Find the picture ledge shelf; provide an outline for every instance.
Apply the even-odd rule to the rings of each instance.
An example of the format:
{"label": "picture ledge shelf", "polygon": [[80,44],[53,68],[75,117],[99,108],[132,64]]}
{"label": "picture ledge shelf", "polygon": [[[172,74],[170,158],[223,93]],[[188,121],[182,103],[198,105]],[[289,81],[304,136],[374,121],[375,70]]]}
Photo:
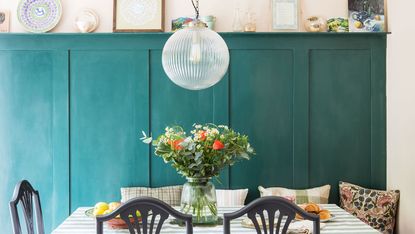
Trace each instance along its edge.
{"label": "picture ledge shelf", "polygon": [[[337,36],[347,36],[354,35],[352,36],[360,35],[364,36],[373,35],[388,35],[393,33],[391,32],[348,32],[344,33],[322,32],[217,32],[221,35],[236,35],[240,36],[242,35],[246,36],[265,35],[291,35],[314,36],[322,35],[326,36],[328,35]],[[28,33],[24,32],[22,33],[0,33],[0,37],[17,36],[69,36],[73,35],[82,36],[94,36],[115,35],[170,35],[174,33],[172,32],[118,32],[114,33],[110,32],[92,33]]]}

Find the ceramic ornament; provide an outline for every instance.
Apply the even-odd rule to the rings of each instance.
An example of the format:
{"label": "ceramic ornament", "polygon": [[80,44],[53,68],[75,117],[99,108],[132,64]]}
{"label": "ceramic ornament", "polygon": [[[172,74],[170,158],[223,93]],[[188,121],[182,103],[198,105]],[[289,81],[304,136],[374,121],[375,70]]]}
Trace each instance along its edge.
{"label": "ceramic ornament", "polygon": [[96,30],[99,24],[99,17],[93,10],[89,9],[82,9],[76,18],[74,23],[74,27],[80,32],[83,33],[87,33],[92,32]]}

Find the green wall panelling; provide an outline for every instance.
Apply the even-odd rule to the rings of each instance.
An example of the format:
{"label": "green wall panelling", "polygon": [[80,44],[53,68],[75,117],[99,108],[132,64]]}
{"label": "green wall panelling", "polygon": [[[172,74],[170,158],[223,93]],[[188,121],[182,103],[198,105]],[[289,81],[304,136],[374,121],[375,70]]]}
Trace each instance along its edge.
{"label": "green wall panelling", "polygon": [[69,195],[68,190],[69,186],[68,160],[68,114],[67,101],[68,97],[67,86],[68,73],[67,60],[67,51],[0,51],[0,157],[1,161],[0,166],[0,222],[2,233],[12,233],[8,205],[13,193],[15,184],[22,179],[28,179],[40,192],[46,230],[50,231],[52,227],[60,223],[68,214]]}
{"label": "green wall panelling", "polygon": [[120,186],[160,186],[184,183],[184,179],[155,156],[152,149],[138,140],[142,130],[158,136],[168,124],[181,124],[188,128],[195,122],[208,122],[229,124],[237,130],[249,135],[258,154],[251,160],[237,164],[221,174],[222,184],[216,184],[221,188],[250,188],[249,201],[258,196],[257,186],[285,186],[293,188],[302,188],[330,183],[333,187],[330,202],[338,202],[337,187],[339,179],[377,188],[386,188],[386,33],[315,34],[311,33],[221,33],[230,48],[231,62],[228,74],[218,85],[204,91],[188,91],[175,86],[165,75],[161,65],[161,49],[171,33],[79,34],[53,34],[0,34],[0,159],[6,163],[0,164],[1,175],[0,180],[0,225],[11,229],[7,207],[14,184],[23,177],[29,178],[40,191],[48,230],[60,223],[62,219],[79,206],[89,206],[100,200],[108,201],[120,199]]}
{"label": "green wall panelling", "polygon": [[249,201],[258,196],[258,185],[266,186],[277,185],[293,187],[293,126],[292,116],[293,94],[293,50],[233,50],[231,54],[232,60],[230,70],[231,83],[230,98],[230,122],[232,127],[248,135],[257,154],[249,161],[245,161],[232,167],[230,179],[232,188],[250,188]]}
{"label": "green wall panelling", "polygon": [[370,50],[312,50],[310,54],[310,152],[309,176],[311,185],[316,186],[329,183],[332,185],[331,196],[331,201],[338,202],[338,186],[334,186],[341,180],[354,182],[371,188],[371,176],[370,172],[371,164],[371,78]]}
{"label": "green wall panelling", "polygon": [[120,186],[149,185],[148,157],[149,147],[138,141],[141,130],[148,131],[149,124],[148,97],[149,74],[148,69],[148,51],[120,51],[116,50],[94,51],[71,51],[70,60],[71,67],[70,92],[71,166],[71,211],[80,206],[90,206],[99,201],[116,201],[120,199]]}
{"label": "green wall panelling", "polygon": [[[228,98],[227,94],[228,88],[228,80],[226,76],[220,83],[213,87],[202,91],[192,91],[181,88],[168,79],[164,72],[161,62],[161,50],[154,50],[151,54],[151,106],[151,131],[154,136],[158,136],[159,134],[163,133],[166,126],[177,125],[183,126],[188,133],[194,123],[205,123],[228,124]],[[186,180],[172,168],[163,162],[162,158],[155,156],[152,149],[151,164],[151,186],[155,187],[178,184],[183,184]],[[219,187],[228,187],[228,174],[226,169],[220,178],[221,184],[215,184]]]}

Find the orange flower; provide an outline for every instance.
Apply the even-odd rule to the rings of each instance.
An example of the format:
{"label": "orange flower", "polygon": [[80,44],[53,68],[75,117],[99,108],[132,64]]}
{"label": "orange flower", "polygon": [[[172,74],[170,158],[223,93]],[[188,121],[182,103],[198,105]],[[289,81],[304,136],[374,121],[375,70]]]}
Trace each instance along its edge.
{"label": "orange flower", "polygon": [[204,131],[199,131],[199,139],[202,141],[206,140],[206,132]]}
{"label": "orange flower", "polygon": [[220,141],[219,140],[215,140],[212,147],[214,150],[220,150],[224,148],[224,144]]}
{"label": "orange flower", "polygon": [[170,141],[170,143],[171,147],[176,150],[181,150],[184,148],[179,144],[185,140],[183,139],[176,139],[178,140]]}

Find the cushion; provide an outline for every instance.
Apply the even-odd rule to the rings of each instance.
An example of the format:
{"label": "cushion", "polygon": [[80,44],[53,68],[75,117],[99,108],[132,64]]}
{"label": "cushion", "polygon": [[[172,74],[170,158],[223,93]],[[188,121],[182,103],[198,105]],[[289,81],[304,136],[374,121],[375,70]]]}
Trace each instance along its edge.
{"label": "cushion", "polygon": [[237,190],[216,190],[217,203],[218,207],[226,207],[239,206],[243,206],[248,193],[248,189],[239,189]]}
{"label": "cushion", "polygon": [[284,188],[282,187],[275,187],[265,188],[261,186],[258,187],[259,191],[260,191],[261,197],[266,196],[278,196],[287,198],[293,201],[297,204],[307,203],[311,202],[319,204],[327,204],[329,199],[330,189],[330,185],[326,185],[314,188],[298,190]]}
{"label": "cushion", "polygon": [[139,197],[143,197],[143,196],[156,198],[163,201],[172,206],[180,206],[181,198],[182,187],[181,185],[179,186],[170,186],[157,188],[139,187],[133,187],[121,188],[121,202],[126,202],[131,199]]}
{"label": "cushion", "polygon": [[400,192],[397,190],[384,191],[364,188],[360,186],[344,182],[340,182],[339,185],[341,207],[364,222],[383,233],[393,233]]}

